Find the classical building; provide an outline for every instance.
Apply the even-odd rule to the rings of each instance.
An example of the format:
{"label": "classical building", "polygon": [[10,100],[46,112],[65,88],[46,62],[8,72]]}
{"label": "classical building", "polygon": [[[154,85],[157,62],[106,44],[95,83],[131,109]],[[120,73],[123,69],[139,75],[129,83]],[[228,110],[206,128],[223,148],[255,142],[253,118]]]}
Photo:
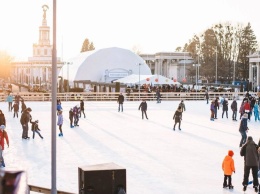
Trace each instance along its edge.
{"label": "classical building", "polygon": [[252,85],[253,91],[260,90],[260,51],[256,51],[258,52],[253,53],[248,56],[249,60],[249,83],[253,84]]}
{"label": "classical building", "polygon": [[[52,76],[51,72],[52,66],[52,46],[50,43],[50,28],[47,24],[46,13],[48,9],[48,5],[42,5],[43,13],[42,24],[39,28],[39,39],[38,43],[33,44],[33,57],[28,57],[28,61],[16,61],[12,63],[11,75],[11,79],[12,83],[19,84],[24,86],[35,87],[40,87],[49,90],[51,85]],[[60,60],[60,58],[57,58],[57,71],[59,72],[63,64]]]}
{"label": "classical building", "polygon": [[140,58],[141,57],[145,60],[146,64],[150,67],[152,74],[156,74],[164,76],[180,82],[186,81],[188,82],[190,81],[189,70],[194,62],[192,58],[189,53],[190,52],[157,52],[159,53],[151,54],[140,54]]}

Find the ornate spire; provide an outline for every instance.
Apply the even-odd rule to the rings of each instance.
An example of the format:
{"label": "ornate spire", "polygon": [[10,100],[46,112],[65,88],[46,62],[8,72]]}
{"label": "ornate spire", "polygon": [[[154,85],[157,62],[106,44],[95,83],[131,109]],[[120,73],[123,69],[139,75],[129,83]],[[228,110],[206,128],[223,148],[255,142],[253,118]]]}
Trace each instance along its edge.
{"label": "ornate spire", "polygon": [[42,6],[43,12],[43,17],[42,24],[43,26],[47,25],[46,14],[47,10],[49,9],[48,5],[44,5]]}

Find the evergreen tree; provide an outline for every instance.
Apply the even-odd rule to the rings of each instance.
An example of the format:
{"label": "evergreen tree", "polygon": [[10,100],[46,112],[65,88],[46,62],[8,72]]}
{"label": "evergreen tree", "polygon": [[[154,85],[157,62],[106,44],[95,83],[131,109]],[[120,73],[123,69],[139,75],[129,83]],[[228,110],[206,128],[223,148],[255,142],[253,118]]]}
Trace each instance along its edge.
{"label": "evergreen tree", "polygon": [[95,48],[93,42],[88,42],[90,41],[86,38],[83,43],[81,50],[81,52],[85,52],[88,51],[95,50]]}

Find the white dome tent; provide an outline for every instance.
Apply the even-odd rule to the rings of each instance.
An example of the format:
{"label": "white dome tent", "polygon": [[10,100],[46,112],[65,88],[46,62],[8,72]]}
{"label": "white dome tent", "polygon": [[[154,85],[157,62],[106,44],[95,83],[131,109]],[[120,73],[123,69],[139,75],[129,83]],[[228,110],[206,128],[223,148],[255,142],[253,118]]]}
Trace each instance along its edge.
{"label": "white dome tent", "polygon": [[73,86],[73,82],[86,81],[105,83],[110,83],[115,80],[125,77],[132,74],[139,74],[151,75],[151,71],[149,67],[141,57],[129,50],[115,47],[110,48],[106,48],[98,50],[90,51],[81,53],[77,56],[68,60],[63,66],[59,74],[64,79],[69,80],[70,86]]}

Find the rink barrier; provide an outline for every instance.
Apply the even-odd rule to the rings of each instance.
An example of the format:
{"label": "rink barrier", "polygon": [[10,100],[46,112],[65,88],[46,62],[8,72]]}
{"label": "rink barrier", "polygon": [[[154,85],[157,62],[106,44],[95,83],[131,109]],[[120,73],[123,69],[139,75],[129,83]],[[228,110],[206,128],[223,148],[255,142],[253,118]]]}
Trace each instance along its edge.
{"label": "rink barrier", "polygon": [[[28,185],[29,189],[29,193],[31,191],[40,193],[51,194],[51,189],[46,188],[33,185]],[[63,191],[58,191],[57,189],[57,194],[74,194],[76,193],[72,193]]]}
{"label": "rink barrier", "polygon": [[[88,101],[117,101],[119,93],[115,92],[85,92],[81,93],[57,93],[57,98],[63,101],[81,101],[79,100]],[[164,92],[160,94],[163,101],[175,101],[186,100],[205,100],[205,93],[203,92],[168,92]],[[147,93],[141,92],[140,94],[136,92],[134,93],[121,93],[125,96],[125,101],[138,101],[142,99],[146,99],[148,101],[156,101],[157,97],[155,92],[151,93]],[[23,92],[19,92],[19,95],[26,101],[51,101],[51,93],[39,93]],[[209,100],[215,99],[217,97],[221,97],[225,96],[228,100],[232,100],[236,97],[237,100],[242,99],[245,94],[244,92],[208,92],[209,96]],[[0,101],[2,102],[6,101],[7,95],[8,94],[0,93]],[[255,95],[257,94],[251,91],[250,95]],[[16,93],[12,94],[16,96]]]}

